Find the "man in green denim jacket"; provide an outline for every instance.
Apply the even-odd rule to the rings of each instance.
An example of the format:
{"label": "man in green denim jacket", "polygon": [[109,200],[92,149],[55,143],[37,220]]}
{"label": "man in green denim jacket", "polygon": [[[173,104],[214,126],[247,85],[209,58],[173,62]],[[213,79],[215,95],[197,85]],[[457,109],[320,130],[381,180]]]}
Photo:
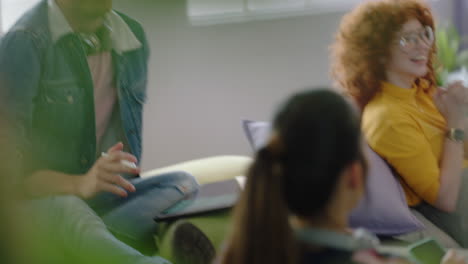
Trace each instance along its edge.
{"label": "man in green denim jacket", "polygon": [[[17,22],[3,37],[0,44],[0,110],[6,113],[18,139],[12,158],[20,161],[21,177],[14,180],[28,196],[49,198],[35,200],[31,203],[36,211],[45,216],[42,222],[54,223],[53,230],[69,230],[70,241],[83,245],[74,247],[100,251],[84,245],[91,240],[100,241],[103,252],[128,251],[131,256],[136,253],[107,232],[100,218],[76,197],[84,199],[103,219],[110,230],[121,235],[121,239],[135,246],[144,240],[148,244],[157,226],[150,215],[197,189],[197,183],[191,176],[184,173],[174,173],[148,180],[138,179],[139,168],[125,165],[122,161],[137,164],[141,156],[142,110],[146,94],[149,49],[143,29],[139,23],[125,15],[112,10],[112,0],[43,0],[20,18]],[[87,227],[94,228],[96,232],[86,231]],[[92,238],[81,235],[93,233]]]}

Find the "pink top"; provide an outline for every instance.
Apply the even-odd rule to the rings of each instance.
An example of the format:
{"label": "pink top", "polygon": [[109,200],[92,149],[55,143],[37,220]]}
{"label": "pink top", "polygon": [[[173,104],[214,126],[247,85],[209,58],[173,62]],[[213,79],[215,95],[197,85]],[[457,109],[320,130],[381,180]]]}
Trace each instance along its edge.
{"label": "pink top", "polygon": [[95,109],[96,131],[96,138],[98,146],[108,126],[117,97],[116,89],[114,81],[114,75],[111,52],[101,52],[103,53],[87,56],[89,66],[93,80],[94,86],[94,101]]}

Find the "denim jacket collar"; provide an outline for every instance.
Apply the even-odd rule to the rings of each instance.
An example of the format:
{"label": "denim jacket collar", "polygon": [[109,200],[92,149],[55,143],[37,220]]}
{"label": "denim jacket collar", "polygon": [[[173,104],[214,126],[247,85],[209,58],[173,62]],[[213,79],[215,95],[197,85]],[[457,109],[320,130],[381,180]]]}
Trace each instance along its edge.
{"label": "denim jacket collar", "polygon": [[[129,27],[117,13],[112,11],[105,16],[105,22],[110,29],[110,34],[113,49],[120,55],[125,52],[137,49],[142,46],[141,42],[138,40]],[[48,0],[48,13],[49,27],[54,44],[62,37],[70,33],[74,32],[64,15],[59,6],[57,5],[55,0]]]}

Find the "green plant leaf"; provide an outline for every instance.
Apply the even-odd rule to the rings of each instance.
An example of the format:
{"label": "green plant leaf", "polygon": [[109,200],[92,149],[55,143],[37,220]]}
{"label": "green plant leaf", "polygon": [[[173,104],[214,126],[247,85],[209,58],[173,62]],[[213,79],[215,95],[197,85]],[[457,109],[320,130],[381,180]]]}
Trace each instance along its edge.
{"label": "green plant leaf", "polygon": [[460,37],[455,27],[453,26],[449,26],[447,30],[448,34],[447,33],[448,40],[450,43],[450,48],[456,52],[458,51],[460,42]]}
{"label": "green plant leaf", "polygon": [[445,85],[447,80],[448,74],[449,74],[447,70],[444,69],[444,70],[436,72],[436,81],[439,86],[441,86]]}
{"label": "green plant leaf", "polygon": [[468,50],[460,50],[462,43],[468,43],[468,36],[461,36],[458,32],[455,26],[451,25],[445,26],[438,26],[435,32],[437,52],[436,57],[434,60],[434,67],[436,71],[436,79],[439,84],[444,83],[449,73],[454,71],[463,66],[468,68]]}
{"label": "green plant leaf", "polygon": [[437,32],[437,44],[438,54],[439,60],[444,67],[447,67],[449,63],[449,57],[448,59],[449,54],[448,49],[449,49],[448,45],[448,41],[447,32],[442,29]]}

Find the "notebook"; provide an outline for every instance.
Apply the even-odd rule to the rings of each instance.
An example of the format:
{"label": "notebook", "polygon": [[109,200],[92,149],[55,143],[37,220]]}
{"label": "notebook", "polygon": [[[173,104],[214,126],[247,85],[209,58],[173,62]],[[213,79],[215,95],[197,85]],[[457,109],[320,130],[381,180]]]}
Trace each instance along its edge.
{"label": "notebook", "polygon": [[201,185],[198,191],[171,206],[155,216],[154,220],[157,221],[171,220],[184,217],[191,216],[231,208],[236,204],[238,200],[245,181],[245,177],[240,176],[233,179],[222,181]]}

